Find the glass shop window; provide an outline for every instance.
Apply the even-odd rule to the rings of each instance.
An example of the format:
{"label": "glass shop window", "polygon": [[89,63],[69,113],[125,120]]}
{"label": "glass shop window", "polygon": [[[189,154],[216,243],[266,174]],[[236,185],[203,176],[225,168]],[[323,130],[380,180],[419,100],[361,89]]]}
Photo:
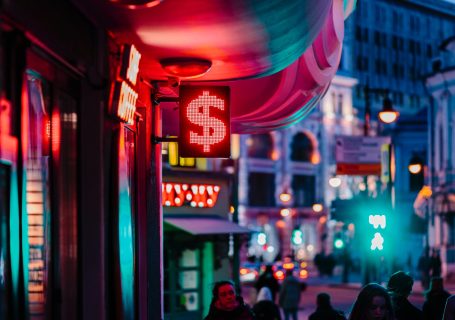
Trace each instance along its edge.
{"label": "glass shop window", "polygon": [[191,249],[177,250],[173,249],[169,246],[170,250],[165,250],[164,255],[165,255],[164,262],[165,271],[164,286],[164,305],[165,319],[201,319],[202,298],[201,285],[202,280],[201,265],[201,251],[198,249]]}
{"label": "glass shop window", "polygon": [[[24,137],[21,142],[25,144],[26,151],[24,164],[25,184],[25,198],[26,204],[23,222],[28,227],[22,235],[22,240],[26,246],[24,253],[24,264],[27,268],[24,272],[25,292],[28,303],[26,310],[30,319],[45,319],[52,317],[63,319],[78,319],[78,266],[77,166],[78,146],[77,139],[78,119],[76,94],[70,94],[76,81],[67,75],[61,74],[67,80],[55,85],[34,71],[28,70],[25,79],[25,91],[27,98],[23,106],[22,121]],[[64,83],[72,88],[67,91],[57,86]]]}

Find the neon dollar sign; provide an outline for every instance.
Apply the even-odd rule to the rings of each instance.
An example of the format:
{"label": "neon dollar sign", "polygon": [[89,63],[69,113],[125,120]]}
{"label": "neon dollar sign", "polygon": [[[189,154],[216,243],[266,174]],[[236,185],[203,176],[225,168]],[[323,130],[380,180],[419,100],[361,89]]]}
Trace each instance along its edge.
{"label": "neon dollar sign", "polygon": [[214,107],[224,111],[224,101],[215,96],[210,96],[208,91],[203,91],[203,94],[189,103],[187,110],[187,117],[189,121],[202,127],[203,129],[203,134],[201,135],[194,131],[190,131],[190,143],[195,143],[203,146],[203,152],[210,152],[210,147],[224,139],[226,135],[226,125],[220,120],[210,116],[210,107]]}

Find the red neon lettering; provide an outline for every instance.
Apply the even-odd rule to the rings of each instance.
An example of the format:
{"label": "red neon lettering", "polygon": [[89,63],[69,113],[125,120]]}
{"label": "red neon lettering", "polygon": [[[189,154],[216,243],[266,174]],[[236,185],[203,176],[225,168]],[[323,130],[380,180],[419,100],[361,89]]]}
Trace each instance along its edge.
{"label": "red neon lettering", "polygon": [[202,95],[190,102],[190,103],[187,109],[187,117],[189,121],[202,127],[203,127],[203,134],[201,135],[193,131],[190,131],[190,143],[195,143],[203,146],[203,152],[209,153],[211,145],[221,142],[226,136],[226,125],[220,120],[210,116],[210,107],[214,107],[224,111],[224,101],[215,96],[211,96],[208,91],[203,91]]}
{"label": "red neon lettering", "polygon": [[121,87],[121,89],[119,98],[117,116],[129,124],[134,124],[134,116],[136,109],[136,102],[139,95],[123,80]]}
{"label": "red neon lettering", "polygon": [[136,84],[138,72],[139,72],[139,64],[141,57],[141,55],[137,49],[132,44],[130,51],[128,67],[126,75],[127,79],[134,85]]}
{"label": "red neon lettering", "polygon": [[171,183],[162,183],[162,205],[176,207],[187,206],[205,208],[210,208],[215,206],[221,188],[217,185],[195,184],[187,185],[189,184]]}

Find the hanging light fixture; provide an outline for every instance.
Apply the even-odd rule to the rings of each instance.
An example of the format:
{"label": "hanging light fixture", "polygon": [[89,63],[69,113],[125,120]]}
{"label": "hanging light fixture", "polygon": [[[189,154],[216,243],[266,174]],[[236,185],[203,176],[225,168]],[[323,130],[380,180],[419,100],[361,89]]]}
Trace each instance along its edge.
{"label": "hanging light fixture", "polygon": [[408,169],[411,174],[418,174],[422,171],[423,167],[422,161],[421,158],[415,155],[411,158],[409,165],[408,164]]}
{"label": "hanging light fixture", "polygon": [[388,124],[395,122],[398,118],[399,114],[399,112],[393,109],[392,102],[387,96],[386,96],[383,101],[383,107],[378,116],[381,122]]}
{"label": "hanging light fixture", "polygon": [[161,66],[166,73],[170,76],[180,78],[187,79],[199,77],[203,75],[209,71],[212,65],[212,62],[208,60],[199,58],[166,58],[159,61]]}
{"label": "hanging light fixture", "polygon": [[109,2],[119,6],[121,6],[132,10],[140,8],[150,8],[158,5],[165,0],[108,0]]}

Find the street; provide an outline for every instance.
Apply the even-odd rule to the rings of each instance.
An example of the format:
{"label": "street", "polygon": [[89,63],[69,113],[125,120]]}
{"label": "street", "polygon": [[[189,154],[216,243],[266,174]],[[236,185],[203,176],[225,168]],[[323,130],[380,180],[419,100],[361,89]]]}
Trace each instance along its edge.
{"label": "street", "polygon": [[[336,309],[344,311],[346,316],[348,316],[352,305],[354,302],[360,290],[361,286],[360,282],[355,282],[347,284],[342,284],[339,276],[334,276],[330,278],[321,278],[316,275],[307,280],[308,287],[302,294],[300,305],[300,309],[298,315],[300,320],[306,320],[311,313],[315,311],[316,305],[316,297],[318,293],[325,292],[331,295],[332,306]],[[422,288],[419,281],[414,281],[413,291],[410,297],[410,301],[419,308],[422,307],[424,300],[424,296]],[[242,294],[245,300],[245,302],[251,306],[253,305],[256,297],[256,293],[254,287],[250,285],[242,286]],[[447,291],[451,293],[455,293],[455,287],[453,284],[445,285]],[[354,275],[354,279],[359,278]]]}

